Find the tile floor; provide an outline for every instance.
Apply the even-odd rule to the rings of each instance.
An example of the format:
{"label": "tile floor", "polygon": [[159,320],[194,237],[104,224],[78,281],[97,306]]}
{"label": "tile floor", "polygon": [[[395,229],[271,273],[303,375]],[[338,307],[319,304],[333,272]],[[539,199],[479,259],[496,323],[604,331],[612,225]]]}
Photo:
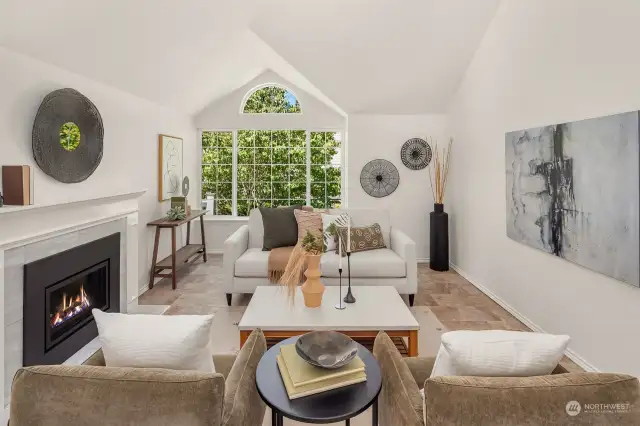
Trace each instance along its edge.
{"label": "tile floor", "polygon": [[[527,327],[461,276],[454,271],[442,272],[433,271],[425,264],[418,264],[419,289],[415,299],[415,306],[427,306],[447,330],[476,330],[499,329],[530,331]],[[178,287],[175,291],[171,289],[169,280],[165,279],[158,281],[152,290],[145,293],[139,299],[140,304],[151,304],[170,305],[167,313],[178,314],[183,312],[193,314],[215,312],[216,308],[227,306],[222,284],[222,255],[209,255],[209,261],[205,263],[199,261],[193,265],[180,271]],[[233,306],[246,306],[251,295],[233,295]],[[566,357],[561,364],[570,371],[582,371],[580,367]]]}

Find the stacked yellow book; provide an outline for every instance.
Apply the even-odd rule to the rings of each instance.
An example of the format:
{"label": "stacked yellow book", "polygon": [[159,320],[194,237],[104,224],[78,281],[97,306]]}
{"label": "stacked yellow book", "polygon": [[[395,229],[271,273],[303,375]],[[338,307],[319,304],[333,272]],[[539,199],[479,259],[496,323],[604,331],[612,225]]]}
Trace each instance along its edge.
{"label": "stacked yellow book", "polygon": [[277,355],[277,363],[287,392],[290,399],[294,399],[319,393],[366,381],[366,377],[365,366],[361,359],[357,356],[348,364],[340,368],[331,370],[318,367],[312,365],[303,360],[297,353],[295,348],[295,344],[281,346],[279,355]]}

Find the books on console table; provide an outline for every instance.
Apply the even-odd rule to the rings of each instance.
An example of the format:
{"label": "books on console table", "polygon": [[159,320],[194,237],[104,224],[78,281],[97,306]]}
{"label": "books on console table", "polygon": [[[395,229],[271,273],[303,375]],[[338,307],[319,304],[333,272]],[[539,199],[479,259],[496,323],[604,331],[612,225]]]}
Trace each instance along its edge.
{"label": "books on console table", "polygon": [[318,367],[309,364],[297,355],[295,344],[281,346],[281,352],[277,357],[277,363],[288,395],[290,399],[300,398],[366,381],[366,375],[364,363],[358,356],[348,364],[343,367],[331,370]]}

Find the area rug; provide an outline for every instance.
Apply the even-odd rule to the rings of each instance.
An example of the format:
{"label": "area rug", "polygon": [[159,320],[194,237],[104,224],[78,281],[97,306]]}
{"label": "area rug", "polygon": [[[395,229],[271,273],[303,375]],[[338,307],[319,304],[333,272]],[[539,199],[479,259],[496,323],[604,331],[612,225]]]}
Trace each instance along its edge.
{"label": "area rug", "polygon": [[[168,280],[162,280],[155,285],[153,290],[147,292],[138,300],[143,305],[170,305],[164,314],[171,315],[198,314],[214,314],[212,330],[212,348],[215,353],[236,353],[239,349],[239,331],[237,326],[251,299],[251,294],[234,294],[232,307],[227,306],[226,299],[222,283],[222,258],[218,256],[212,256],[207,264],[197,264],[184,269],[179,279],[179,285],[177,290],[172,290]],[[418,351],[420,356],[435,356],[439,346],[441,333],[446,332],[445,328],[428,306],[421,305],[409,308],[420,325],[420,330],[418,334]]]}
{"label": "area rug", "polygon": [[[161,280],[152,290],[145,293],[138,301],[142,304],[168,307],[164,314],[170,315],[193,314],[214,314],[211,339],[213,353],[237,353],[240,347],[238,324],[251,299],[251,295],[234,295],[232,307],[227,306],[222,284],[222,264],[220,256],[211,256],[208,264],[196,264],[183,270],[179,277],[178,290],[172,290],[168,280]],[[441,334],[447,330],[428,306],[416,306],[409,308],[420,325],[418,336],[418,348],[419,356],[435,356],[439,347]],[[351,420],[351,426],[371,426],[371,408]],[[271,424],[271,414],[268,408],[262,425],[267,426]],[[302,424],[285,418],[284,426],[302,426]],[[334,425],[344,425],[343,421]]]}
{"label": "area rug", "polygon": [[[236,353],[239,349],[239,335],[238,324],[247,306],[210,306],[194,303],[193,309],[189,309],[188,304],[180,304],[182,309],[170,309],[165,314],[184,314],[195,313],[199,314],[210,313],[214,315],[211,340],[213,353]],[[410,309],[420,325],[418,336],[418,348],[419,356],[435,356],[439,347],[441,334],[446,330],[427,306],[415,306]],[[351,420],[351,426],[371,426],[371,408]],[[268,408],[262,426],[271,426],[271,414]],[[288,419],[284,419],[284,426],[301,426],[304,424]],[[343,421],[334,425],[344,425]]]}

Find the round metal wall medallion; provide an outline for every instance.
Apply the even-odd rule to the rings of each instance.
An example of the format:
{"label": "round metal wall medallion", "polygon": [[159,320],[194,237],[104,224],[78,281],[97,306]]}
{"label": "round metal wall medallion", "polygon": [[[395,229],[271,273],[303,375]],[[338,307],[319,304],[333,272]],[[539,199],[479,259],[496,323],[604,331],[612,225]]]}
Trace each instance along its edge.
{"label": "round metal wall medallion", "polygon": [[188,177],[186,175],[183,179],[182,184],[182,193],[184,197],[187,197],[189,193],[190,187],[190,182]]}
{"label": "round metal wall medallion", "polygon": [[103,151],[104,130],[101,116],[97,108],[90,100],[74,89],[67,88],[51,92],[43,100],[38,110],[34,123],[32,135],[32,146],[34,158],[39,167],[47,174],[57,180],[64,183],[77,183],[85,180],[94,172],[101,162]]}
{"label": "round metal wall medallion", "polygon": [[401,148],[401,158],[405,166],[413,170],[421,170],[428,166],[432,158],[432,151],[430,146],[425,140],[418,138],[413,138],[406,141]]}
{"label": "round metal wall medallion", "polygon": [[360,179],[361,185],[364,191],[369,195],[373,197],[379,198],[387,196],[395,191],[399,184],[399,173],[396,167],[389,161],[382,159],[377,159],[371,161],[364,166],[361,172]]}

